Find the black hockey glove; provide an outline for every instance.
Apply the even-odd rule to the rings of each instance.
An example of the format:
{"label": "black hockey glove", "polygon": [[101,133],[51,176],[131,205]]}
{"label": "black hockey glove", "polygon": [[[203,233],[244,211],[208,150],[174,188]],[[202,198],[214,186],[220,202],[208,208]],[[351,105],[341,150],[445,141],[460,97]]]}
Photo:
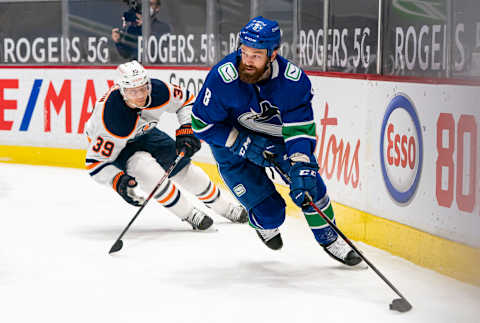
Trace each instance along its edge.
{"label": "black hockey glove", "polygon": [[177,155],[183,148],[185,151],[185,157],[192,157],[201,147],[201,143],[199,139],[194,135],[191,124],[185,124],[176,130],[176,147]]}
{"label": "black hockey glove", "polygon": [[123,171],[117,175],[114,179],[113,183],[113,187],[122,198],[127,202],[132,205],[137,206],[141,206],[144,202],[144,198],[136,194],[134,189],[138,184],[135,179],[135,178],[130,176],[126,174]]}

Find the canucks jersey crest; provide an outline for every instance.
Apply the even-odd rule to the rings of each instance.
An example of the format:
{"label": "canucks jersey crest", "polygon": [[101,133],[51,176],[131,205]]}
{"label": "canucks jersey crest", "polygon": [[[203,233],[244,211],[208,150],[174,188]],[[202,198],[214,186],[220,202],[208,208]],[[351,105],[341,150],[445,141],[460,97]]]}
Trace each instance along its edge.
{"label": "canucks jersey crest", "polygon": [[225,83],[230,83],[237,79],[238,77],[238,73],[235,67],[232,62],[228,62],[218,67],[218,72]]}
{"label": "canucks jersey crest", "polygon": [[289,62],[288,63],[284,73],[285,78],[289,79],[293,81],[297,81],[300,79],[301,73],[301,69]]}
{"label": "canucks jersey crest", "polygon": [[238,117],[238,122],[243,126],[251,130],[263,133],[270,135],[282,137],[282,123],[279,109],[271,104],[268,100],[264,100],[259,103],[260,112],[256,112],[253,108],[250,108],[250,111],[242,114]]}

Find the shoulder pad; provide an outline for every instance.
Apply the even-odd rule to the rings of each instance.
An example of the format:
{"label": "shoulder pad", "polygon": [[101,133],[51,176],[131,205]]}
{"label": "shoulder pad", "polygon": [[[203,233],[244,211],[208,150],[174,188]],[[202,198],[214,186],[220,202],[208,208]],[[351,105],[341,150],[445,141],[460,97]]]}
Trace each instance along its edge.
{"label": "shoulder pad", "polygon": [[164,105],[166,103],[170,100],[170,91],[167,85],[167,84],[160,80],[156,79],[151,79],[152,90],[151,94],[152,98],[152,102],[150,106],[147,110],[153,108]]}
{"label": "shoulder pad", "polygon": [[290,80],[293,81],[298,81],[300,78],[302,74],[302,70],[291,62],[288,62],[288,63],[285,69],[284,76],[285,78]]}
{"label": "shoulder pad", "polygon": [[102,117],[105,128],[109,133],[117,137],[128,137],[134,130],[136,126],[137,121],[139,117],[136,110],[128,107],[123,100],[119,90],[117,90],[112,92],[110,96],[106,100],[104,108]]}
{"label": "shoulder pad", "polygon": [[217,70],[220,76],[224,83],[230,83],[234,81],[238,78],[238,72],[236,68],[232,62],[226,62],[218,67]]}

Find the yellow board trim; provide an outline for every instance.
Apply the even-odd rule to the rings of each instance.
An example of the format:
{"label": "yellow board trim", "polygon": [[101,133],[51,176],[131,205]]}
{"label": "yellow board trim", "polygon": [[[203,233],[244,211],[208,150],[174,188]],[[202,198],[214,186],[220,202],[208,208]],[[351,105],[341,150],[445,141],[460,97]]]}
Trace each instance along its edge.
{"label": "yellow board trim", "polygon": [[85,168],[85,161],[86,151],[83,149],[70,149],[60,148],[40,147],[18,146],[4,146],[0,145],[0,162],[21,164],[40,165],[79,168]]}
{"label": "yellow board trim", "polygon": [[[406,259],[416,264],[433,270],[461,281],[480,286],[480,248],[474,248],[433,235],[408,226],[360,211],[348,206],[333,202],[337,223],[344,233],[353,240],[361,241]],[[0,146],[0,162],[67,167],[80,168],[85,168],[85,150],[79,149],[71,149],[21,146]],[[277,189],[287,202],[287,214],[295,216],[302,216],[299,208],[295,206],[288,196],[288,188],[277,184]],[[219,185],[225,187],[215,165],[197,162],[195,163],[205,170],[212,180]]]}

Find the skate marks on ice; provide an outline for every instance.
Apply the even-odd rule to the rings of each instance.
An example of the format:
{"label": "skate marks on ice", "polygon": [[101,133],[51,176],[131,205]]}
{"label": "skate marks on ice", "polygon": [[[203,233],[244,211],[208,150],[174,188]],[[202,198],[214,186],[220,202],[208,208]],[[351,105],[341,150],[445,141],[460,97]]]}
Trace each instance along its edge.
{"label": "skate marks on ice", "polygon": [[[153,203],[149,205],[124,237],[125,247],[115,257],[108,256],[108,250],[124,227],[135,213],[135,208],[127,206],[111,192],[111,188],[98,186],[81,170],[4,164],[1,175],[8,197],[0,199],[4,224],[0,228],[0,300],[3,305],[0,322],[18,323],[41,319],[52,323],[89,321],[92,315],[106,322],[232,322],[339,322],[475,323],[480,315],[480,288],[464,284],[362,243],[353,242],[405,295],[415,307],[410,313],[393,313],[387,308],[394,295],[372,271],[346,267],[335,262],[316,244],[303,218],[288,217],[281,230],[285,245],[281,251],[275,252],[265,247],[249,225],[231,224],[228,220],[213,216],[217,232],[194,232],[190,226]],[[80,314],[78,304],[87,310]]]}
{"label": "skate marks on ice", "polygon": [[[192,235],[198,235],[200,240],[202,235],[212,234],[218,231],[218,229],[215,224],[207,230],[201,231],[192,229],[190,225],[186,224],[181,227],[163,227],[160,225],[148,228],[144,226],[131,229],[122,239],[127,248],[142,248],[142,244],[146,246],[157,244],[161,245],[162,242],[180,239],[180,240]],[[71,230],[70,234],[79,238],[90,241],[104,242],[108,245],[114,242],[116,238],[123,229],[119,224],[114,226],[96,227],[91,227]],[[126,252],[126,249],[120,252]]]}
{"label": "skate marks on ice", "polygon": [[[225,266],[220,264],[213,266],[207,266],[200,271],[186,269],[174,274],[183,277],[189,277],[182,280],[182,284],[191,288],[212,289],[222,289],[231,285],[245,285],[254,288],[267,288],[289,290],[300,290],[304,293],[315,293],[333,283],[343,279],[343,271],[353,272],[358,271],[364,271],[362,269],[333,266],[312,265],[306,266],[288,263],[283,261],[265,260],[252,261],[244,260],[237,263]],[[218,277],[222,277],[221,281]]]}

